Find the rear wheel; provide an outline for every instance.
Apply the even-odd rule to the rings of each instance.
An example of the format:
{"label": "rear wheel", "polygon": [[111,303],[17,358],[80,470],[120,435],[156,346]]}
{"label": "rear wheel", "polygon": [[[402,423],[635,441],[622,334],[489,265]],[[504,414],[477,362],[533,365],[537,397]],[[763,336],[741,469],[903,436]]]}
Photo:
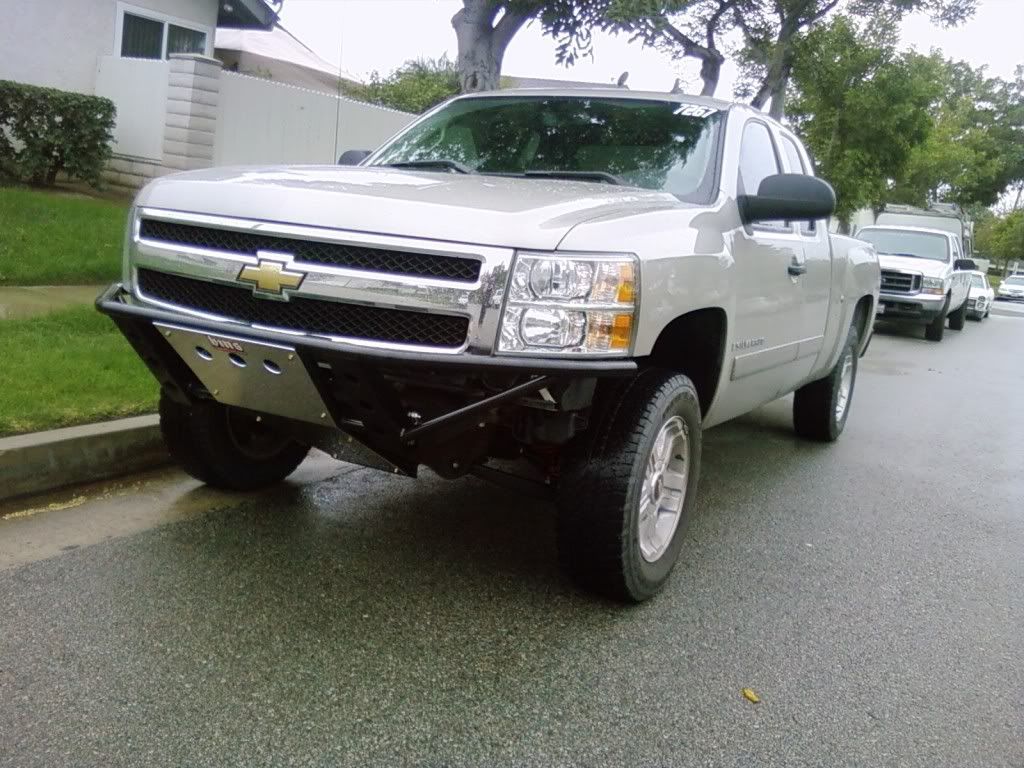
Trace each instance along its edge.
{"label": "rear wheel", "polygon": [[231,490],[254,490],[275,484],[291,474],[307,455],[309,448],[282,434],[256,414],[209,401],[201,401],[188,405],[177,403],[162,392],[159,407],[161,431],[171,457],[191,476],[213,487]]}
{"label": "rear wheel", "polygon": [[965,326],[968,307],[968,301],[965,299],[961,307],[949,316],[949,325],[950,329],[958,331],[962,330]]}
{"label": "rear wheel", "polygon": [[701,455],[701,413],[696,390],[688,377],[661,370],[647,370],[605,400],[595,411],[592,430],[584,434],[567,462],[559,496],[558,542],[560,561],[571,577],[584,587],[617,600],[640,602],[656,594],[666,582],[677,560],[696,495]]}
{"label": "rear wheel", "polygon": [[837,363],[827,376],[807,384],[796,391],[793,406],[794,430],[802,437],[813,440],[826,442],[835,441],[844,429],[852,399],[858,364],[858,334],[856,325],[851,325],[846,341]]}

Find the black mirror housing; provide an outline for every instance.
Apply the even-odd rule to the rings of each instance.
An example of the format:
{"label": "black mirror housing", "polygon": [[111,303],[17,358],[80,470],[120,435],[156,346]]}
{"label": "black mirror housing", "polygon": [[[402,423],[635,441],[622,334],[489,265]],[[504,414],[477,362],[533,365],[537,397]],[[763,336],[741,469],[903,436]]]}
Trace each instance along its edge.
{"label": "black mirror housing", "polygon": [[971,258],[962,258],[954,261],[954,269],[960,271],[977,271],[977,265]]}
{"label": "black mirror housing", "polygon": [[354,166],[359,164],[373,152],[370,150],[347,150],[341,154],[338,160],[338,165]]}
{"label": "black mirror housing", "polygon": [[829,183],[815,177],[801,174],[776,174],[763,179],[756,195],[740,195],[737,199],[741,218],[744,224],[760,221],[811,221],[829,217],[834,213],[836,205],[835,192]]}

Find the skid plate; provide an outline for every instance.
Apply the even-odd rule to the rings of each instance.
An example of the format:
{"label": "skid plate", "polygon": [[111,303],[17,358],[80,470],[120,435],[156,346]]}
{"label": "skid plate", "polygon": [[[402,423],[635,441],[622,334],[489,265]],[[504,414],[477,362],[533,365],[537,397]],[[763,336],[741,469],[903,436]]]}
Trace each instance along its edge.
{"label": "skid plate", "polygon": [[318,390],[294,348],[223,335],[170,324],[153,323],[160,333],[216,400],[224,404],[331,427],[336,425]]}

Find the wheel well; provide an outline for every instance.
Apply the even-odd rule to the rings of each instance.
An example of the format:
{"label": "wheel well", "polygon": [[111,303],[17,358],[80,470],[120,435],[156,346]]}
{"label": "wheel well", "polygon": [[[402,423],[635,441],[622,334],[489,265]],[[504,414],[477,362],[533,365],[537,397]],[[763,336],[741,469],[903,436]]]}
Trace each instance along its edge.
{"label": "wheel well", "polygon": [[865,341],[872,308],[871,304],[872,298],[869,294],[860,298],[855,308],[853,321],[856,326],[860,343],[863,345]]}
{"label": "wheel well", "polygon": [[726,312],[719,308],[707,308],[688,313],[674,319],[661,332],[648,359],[651,364],[685,374],[692,380],[696,388],[701,407],[702,415],[706,414],[713,400],[719,383],[724,357],[727,323]]}

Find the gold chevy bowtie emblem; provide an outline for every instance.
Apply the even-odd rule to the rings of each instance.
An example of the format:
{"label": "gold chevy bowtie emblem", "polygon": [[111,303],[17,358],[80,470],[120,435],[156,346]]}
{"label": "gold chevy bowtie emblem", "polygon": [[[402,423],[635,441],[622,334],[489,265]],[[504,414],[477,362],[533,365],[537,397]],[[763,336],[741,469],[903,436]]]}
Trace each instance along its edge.
{"label": "gold chevy bowtie emblem", "polygon": [[256,266],[248,265],[242,268],[237,277],[238,281],[253,285],[255,292],[275,296],[284,296],[284,290],[297,290],[305,276],[305,273],[287,270],[285,262],[260,259]]}

